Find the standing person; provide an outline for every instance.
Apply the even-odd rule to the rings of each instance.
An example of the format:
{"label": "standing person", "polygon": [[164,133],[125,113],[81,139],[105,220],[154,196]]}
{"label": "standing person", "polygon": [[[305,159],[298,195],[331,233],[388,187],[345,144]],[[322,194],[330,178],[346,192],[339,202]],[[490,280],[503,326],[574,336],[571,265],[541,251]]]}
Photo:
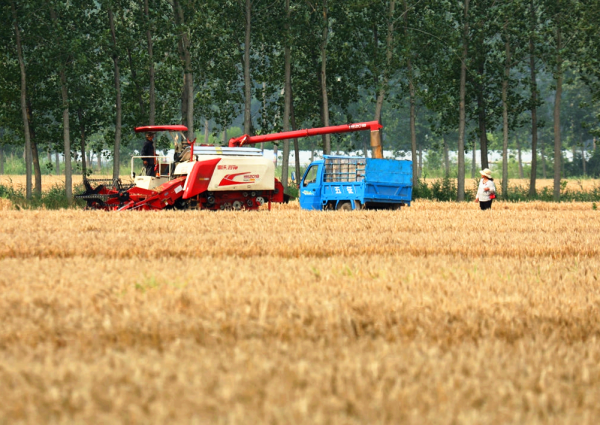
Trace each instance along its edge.
{"label": "standing person", "polygon": [[475,202],[479,202],[480,209],[483,210],[491,209],[492,203],[496,196],[496,188],[490,171],[487,167],[486,169],[480,171],[481,177]]}
{"label": "standing person", "polygon": [[141,156],[144,157],[143,160],[145,175],[148,176],[155,176],[155,152],[154,145],[153,141],[155,133],[151,132],[146,132],[146,139],[143,147],[141,151]]}

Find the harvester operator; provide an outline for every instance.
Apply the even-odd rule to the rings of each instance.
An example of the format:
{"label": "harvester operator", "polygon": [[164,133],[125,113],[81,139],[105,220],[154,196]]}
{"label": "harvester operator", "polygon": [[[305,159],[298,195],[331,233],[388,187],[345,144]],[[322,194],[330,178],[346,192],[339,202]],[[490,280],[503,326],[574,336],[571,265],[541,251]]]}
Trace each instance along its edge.
{"label": "harvester operator", "polygon": [[155,150],[153,141],[155,133],[151,132],[146,132],[146,139],[143,147],[141,151],[141,156],[145,158],[143,158],[144,171],[146,176],[155,176]]}

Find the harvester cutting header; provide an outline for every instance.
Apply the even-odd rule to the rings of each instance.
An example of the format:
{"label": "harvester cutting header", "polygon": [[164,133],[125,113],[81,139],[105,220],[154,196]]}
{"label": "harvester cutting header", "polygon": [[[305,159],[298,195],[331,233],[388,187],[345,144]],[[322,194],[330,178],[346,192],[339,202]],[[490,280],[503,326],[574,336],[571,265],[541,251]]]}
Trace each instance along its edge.
{"label": "harvester cutting header", "polygon": [[[186,138],[187,127],[180,125],[146,126],[134,128],[137,133],[166,132],[176,145],[173,161],[164,156],[132,156],[131,161],[132,184],[123,185],[121,180],[84,179],[86,192],[75,197],[86,200],[88,208],[121,211],[130,210],[193,209],[224,210],[256,210],[266,203],[270,208],[272,202],[289,202],[290,196],[284,193],[283,185],[275,176],[275,167],[273,162],[263,156],[260,150],[246,145],[319,135],[370,130],[374,157],[381,157],[379,133],[381,126],[377,121],[309,129],[254,136],[245,135],[229,140],[229,147],[209,146],[205,145],[195,146],[195,139],[191,141]],[[134,159],[151,159],[155,162],[155,175],[136,176],[134,169]]]}

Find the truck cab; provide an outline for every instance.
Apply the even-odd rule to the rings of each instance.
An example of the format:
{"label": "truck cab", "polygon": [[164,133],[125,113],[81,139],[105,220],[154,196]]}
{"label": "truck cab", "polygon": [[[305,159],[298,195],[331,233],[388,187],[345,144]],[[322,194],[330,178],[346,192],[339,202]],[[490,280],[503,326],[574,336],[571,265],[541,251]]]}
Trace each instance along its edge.
{"label": "truck cab", "polygon": [[321,195],[321,191],[322,187],[321,183],[322,179],[324,160],[319,160],[311,163],[305,172],[301,181],[299,193],[300,193],[300,200],[301,208],[308,210],[322,210]]}
{"label": "truck cab", "polygon": [[412,161],[405,161],[389,159],[372,159],[361,157],[335,156],[327,155],[324,159],[312,162],[306,170],[300,182],[300,207],[307,210],[321,210],[325,209],[350,210],[366,208],[379,209],[398,209],[402,206],[406,205],[410,206],[412,195]]}

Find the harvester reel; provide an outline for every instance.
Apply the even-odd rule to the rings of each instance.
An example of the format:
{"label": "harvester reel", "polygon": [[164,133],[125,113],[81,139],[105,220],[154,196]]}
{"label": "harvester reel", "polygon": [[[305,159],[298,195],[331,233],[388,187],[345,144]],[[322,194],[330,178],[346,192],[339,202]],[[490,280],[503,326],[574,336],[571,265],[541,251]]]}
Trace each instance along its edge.
{"label": "harvester reel", "polygon": [[120,203],[123,204],[130,201],[130,196],[129,192],[125,191],[120,191],[117,196]]}

